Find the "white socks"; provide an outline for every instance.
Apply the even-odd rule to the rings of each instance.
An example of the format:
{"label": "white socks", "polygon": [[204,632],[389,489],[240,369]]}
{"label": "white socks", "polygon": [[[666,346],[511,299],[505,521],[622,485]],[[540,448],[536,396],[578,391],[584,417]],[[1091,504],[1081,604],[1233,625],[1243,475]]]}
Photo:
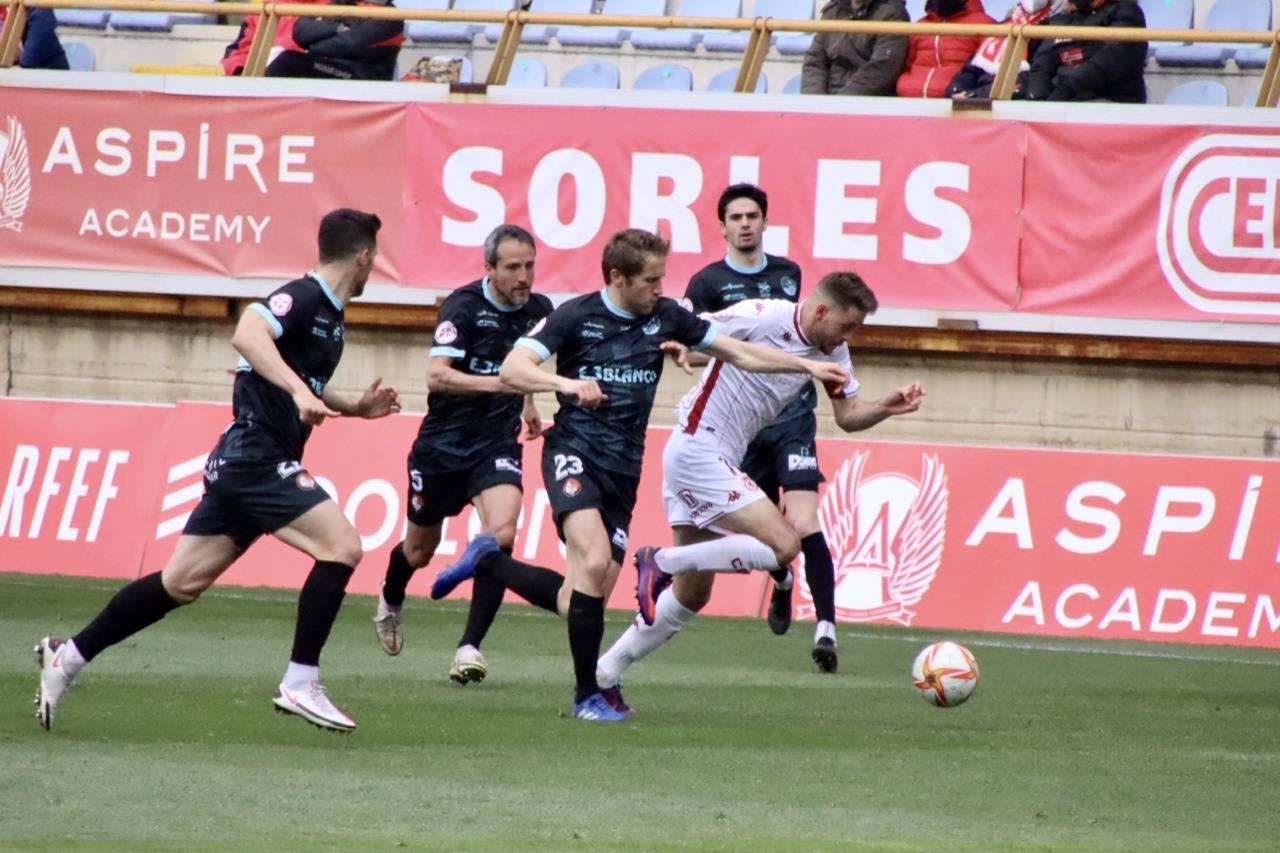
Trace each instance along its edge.
{"label": "white socks", "polygon": [[681,605],[670,587],[660,594],[655,606],[655,617],[653,626],[645,625],[638,616],[632,624],[599,659],[597,667],[597,682],[603,688],[613,687],[618,683],[623,672],[633,663],[645,657],[672,638],[693,618],[696,612]]}
{"label": "white socks", "polygon": [[303,665],[290,661],[283,680],[283,684],[287,689],[298,692],[308,689],[313,681],[318,682],[320,677],[318,666]]}
{"label": "white socks", "polygon": [[836,640],[835,627],[834,623],[827,621],[818,621],[815,627],[814,641],[816,645],[818,640],[825,638],[829,639],[834,643]]}
{"label": "white socks", "polygon": [[68,681],[76,677],[78,673],[87,663],[73,641],[69,638],[59,651],[61,667],[65,677]]}
{"label": "white socks", "polygon": [[656,561],[661,569],[672,575],[693,571],[734,572],[753,570],[771,570],[779,568],[773,550],[756,538],[745,534],[735,534],[712,540],[689,545],[661,548],[656,555]]}

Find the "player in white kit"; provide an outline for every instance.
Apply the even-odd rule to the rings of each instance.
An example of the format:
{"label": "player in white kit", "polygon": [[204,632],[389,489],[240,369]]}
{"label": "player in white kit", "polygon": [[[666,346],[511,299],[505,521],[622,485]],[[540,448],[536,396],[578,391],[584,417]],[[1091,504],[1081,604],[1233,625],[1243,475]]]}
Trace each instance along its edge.
{"label": "player in white kit", "polygon": [[[800,539],[779,510],[738,466],[749,443],[760,429],[771,422],[800,389],[808,377],[788,374],[752,375],[714,359],[677,408],[677,425],[666,446],[663,458],[665,508],[674,533],[675,548],[640,547],[635,556],[640,616],[599,660],[597,679],[601,687],[616,693],[623,670],[673,637],[709,600],[716,572],[772,571],[788,565],[800,552]],[[846,433],[866,429],[891,416],[915,412],[925,391],[915,382],[874,401],[862,398],[850,364],[849,344],[867,316],[878,308],[876,296],[857,274],[837,271],[821,279],[814,295],[797,304],[782,300],[745,300],[712,316],[725,334],[814,360],[828,361],[841,366],[849,377],[841,387],[827,387],[837,425]]]}

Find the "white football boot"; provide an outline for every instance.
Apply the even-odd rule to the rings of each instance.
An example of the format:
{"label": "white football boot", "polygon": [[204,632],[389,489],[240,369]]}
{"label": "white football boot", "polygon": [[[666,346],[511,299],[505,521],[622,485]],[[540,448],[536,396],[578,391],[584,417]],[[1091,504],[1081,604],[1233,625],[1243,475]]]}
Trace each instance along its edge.
{"label": "white football boot", "polygon": [[277,712],[297,715],[321,728],[344,733],[354,731],[357,724],[329,699],[325,687],[313,679],[302,691],[295,691],[288,688],[282,683],[277,687],[273,699]]}
{"label": "white football boot", "polygon": [[402,607],[393,607],[387,604],[380,593],[378,597],[378,605],[373,621],[376,635],[379,645],[385,653],[391,656],[397,656],[403,648],[403,640],[401,622],[401,615]]}
{"label": "white football boot", "polygon": [[464,645],[457,649],[453,663],[449,671],[449,679],[462,687],[470,683],[481,683],[487,675],[487,667],[485,659],[481,652],[474,645]]}
{"label": "white football boot", "polygon": [[36,716],[41,726],[47,730],[52,728],[57,707],[64,693],[72,685],[73,677],[66,674],[62,666],[62,653],[66,643],[65,638],[50,636],[46,636],[39,641],[34,648],[41,670],[39,686],[35,696]]}

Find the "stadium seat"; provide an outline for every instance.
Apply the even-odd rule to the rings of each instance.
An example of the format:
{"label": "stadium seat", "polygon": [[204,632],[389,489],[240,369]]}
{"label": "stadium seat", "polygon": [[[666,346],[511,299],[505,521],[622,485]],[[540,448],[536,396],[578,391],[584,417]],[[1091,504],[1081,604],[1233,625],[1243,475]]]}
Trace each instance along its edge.
{"label": "stadium seat", "polygon": [[[641,29],[630,32],[629,40],[634,47],[644,50],[661,49],[693,51],[707,32],[701,30],[677,28]],[[685,17],[738,18],[741,14],[741,0],[679,0],[675,15]]]}
{"label": "stadium seat", "polygon": [[[739,72],[739,68],[728,68],[714,75],[705,91],[714,92],[733,92]],[[763,94],[767,92],[767,78],[762,72],[759,76],[754,90],[756,94]]]}
{"label": "stadium seat", "polygon": [[[1193,25],[1194,9],[1194,0],[1139,0],[1139,4],[1143,11],[1147,27],[1153,29],[1191,29]],[[1173,46],[1174,42],[1149,42],[1148,57],[1153,56],[1158,47]]]}
{"label": "stadium seat", "polygon": [[112,13],[110,17],[111,29],[135,31],[171,32],[175,22],[173,14],[158,12],[128,12],[118,11]]}
{"label": "stadium seat", "polygon": [[546,65],[537,59],[529,58],[517,58],[513,64],[507,80],[506,86],[522,88],[541,88],[547,86],[548,74]]}
{"label": "stadium seat", "polygon": [[1252,107],[1256,105],[1261,86],[1260,81],[1255,81],[1247,87],[1239,103],[1239,106]]}
{"label": "stadium seat", "polygon": [[[566,46],[586,46],[619,47],[628,35],[629,31],[608,27],[591,27],[574,26],[559,28],[555,37],[560,44]],[[647,16],[654,17],[664,15],[666,8],[666,0],[605,0],[601,13],[609,15]]]}
{"label": "stadium seat", "polygon": [[1234,51],[1233,60],[1240,69],[1263,69],[1267,63],[1271,47],[1267,45],[1241,45]]}
{"label": "stadium seat", "polygon": [[79,27],[102,30],[106,29],[110,13],[104,10],[74,9],[54,9],[58,27]]}
{"label": "stadium seat", "polygon": [[908,18],[911,22],[916,22],[925,15],[925,4],[926,0],[906,0],[906,7]]}
{"label": "stadium seat", "polygon": [[[1271,26],[1271,0],[1215,0],[1200,30],[1212,30],[1267,31]],[[1161,45],[1156,49],[1155,56],[1157,64],[1163,66],[1223,68],[1227,59],[1231,58],[1238,48],[1246,48],[1252,46],[1215,43],[1193,43],[1178,45]]]}
{"label": "stadium seat", "polygon": [[654,90],[687,92],[692,90],[692,73],[687,67],[675,64],[665,64],[648,68],[637,76],[633,84],[633,89],[640,90]]}
{"label": "stadium seat", "polygon": [[1175,86],[1166,96],[1162,103],[1166,105],[1206,106],[1226,106],[1230,103],[1227,88],[1220,82],[1209,80],[1191,80]]}
{"label": "stadium seat", "polygon": [[[760,17],[794,20],[808,20],[813,18],[813,4],[807,0],[757,0],[754,9],[748,17],[752,19]],[[749,32],[707,31],[703,38],[703,45],[709,51],[730,51],[740,53],[746,50],[749,38]],[[807,42],[811,41],[812,35],[796,33],[788,33],[774,36],[774,39],[804,40],[806,44],[804,49],[807,50]]]}
{"label": "stadium seat", "polygon": [[[528,8],[529,12],[588,14],[592,12],[594,0],[533,0]],[[521,43],[548,44],[558,27],[539,25],[526,25],[521,35]],[[498,25],[490,25],[485,28],[486,41],[496,44],[500,38],[502,27]]]}
{"label": "stadium seat", "polygon": [[801,94],[801,86],[802,74],[796,74],[787,81],[782,90],[781,94]]}
{"label": "stadium seat", "polygon": [[94,71],[96,67],[95,55],[93,50],[87,43],[76,41],[63,41],[62,46],[68,61],[69,70],[76,71]]}
{"label": "stadium seat", "polygon": [[[444,24],[436,22],[416,21],[405,21],[405,36],[412,41],[446,41],[450,39],[435,39],[428,37],[437,32],[437,28],[442,26],[457,27],[464,27],[469,25],[461,24]],[[402,9],[437,11],[450,9],[450,0],[397,0],[396,6]],[[466,40],[464,35],[455,40]]]}
{"label": "stadium seat", "polygon": [[[456,22],[412,22],[405,30],[414,42],[460,42],[469,43],[484,25],[476,23]],[[459,11],[497,11],[501,12],[510,11],[514,6],[514,0],[456,0],[452,8]],[[406,8],[447,8],[447,1],[445,6],[437,5],[440,0],[408,0],[409,3],[422,3],[417,6],[401,5]]]}
{"label": "stadium seat", "polygon": [[606,89],[618,89],[620,85],[620,75],[617,67],[611,63],[603,62],[586,62],[570,68],[565,74],[560,85],[565,88]]}

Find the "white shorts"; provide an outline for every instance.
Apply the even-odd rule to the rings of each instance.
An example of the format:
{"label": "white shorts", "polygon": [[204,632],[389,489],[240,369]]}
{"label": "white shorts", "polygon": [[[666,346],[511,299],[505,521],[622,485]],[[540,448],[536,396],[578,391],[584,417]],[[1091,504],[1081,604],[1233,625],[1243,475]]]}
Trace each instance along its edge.
{"label": "white shorts", "polygon": [[671,526],[692,526],[724,532],[713,523],[721,517],[766,497],[757,484],[731,461],[715,441],[701,434],[690,435],[677,428],[671,435],[663,454],[663,495],[668,521]]}

